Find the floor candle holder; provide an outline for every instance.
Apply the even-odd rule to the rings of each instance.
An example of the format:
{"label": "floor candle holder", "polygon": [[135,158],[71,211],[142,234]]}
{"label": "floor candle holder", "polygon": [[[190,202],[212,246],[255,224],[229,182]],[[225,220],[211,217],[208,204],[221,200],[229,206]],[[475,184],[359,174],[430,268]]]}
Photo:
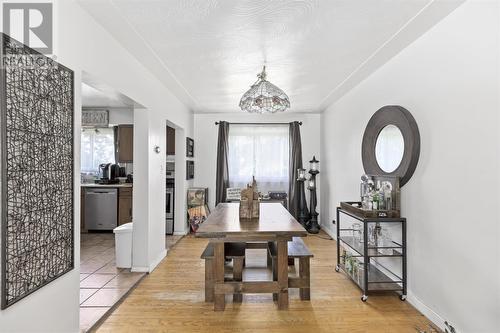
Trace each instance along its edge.
{"label": "floor candle holder", "polygon": [[307,206],[305,194],[304,184],[307,179],[306,176],[306,170],[304,169],[298,169],[298,176],[297,180],[299,189],[298,194],[299,192],[298,205],[298,222],[302,224],[305,228],[310,218],[309,212]]}
{"label": "floor candle holder", "polygon": [[308,223],[306,228],[309,233],[315,234],[319,233],[320,227],[318,223],[318,219],[317,218],[319,214],[316,211],[317,202],[316,183],[316,177],[319,173],[318,166],[319,162],[313,155],[313,159],[310,162],[310,167],[309,174],[311,175],[309,179],[308,188],[310,191],[310,219]]}

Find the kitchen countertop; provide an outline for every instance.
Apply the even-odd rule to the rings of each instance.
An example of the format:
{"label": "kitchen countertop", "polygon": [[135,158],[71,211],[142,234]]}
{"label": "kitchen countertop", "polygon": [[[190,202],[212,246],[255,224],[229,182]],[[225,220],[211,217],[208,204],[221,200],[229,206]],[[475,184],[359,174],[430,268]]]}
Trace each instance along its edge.
{"label": "kitchen countertop", "polygon": [[83,183],[82,182],[81,187],[94,188],[129,188],[133,187],[133,183],[128,183],[108,184],[101,184],[87,183]]}

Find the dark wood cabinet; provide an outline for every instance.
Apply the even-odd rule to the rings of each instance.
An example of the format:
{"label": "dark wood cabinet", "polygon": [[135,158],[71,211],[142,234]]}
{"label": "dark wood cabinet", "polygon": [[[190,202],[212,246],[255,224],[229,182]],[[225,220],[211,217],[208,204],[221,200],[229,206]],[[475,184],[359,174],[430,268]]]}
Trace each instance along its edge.
{"label": "dark wood cabinet", "polygon": [[118,226],[126,223],[132,222],[132,195],[133,191],[131,187],[127,188],[119,188],[118,211]]}
{"label": "dark wood cabinet", "polygon": [[117,163],[133,163],[133,125],[118,125],[116,131],[116,137]]}
{"label": "dark wood cabinet", "polygon": [[171,127],[167,126],[166,137],[166,154],[169,155],[175,155],[175,129]]}

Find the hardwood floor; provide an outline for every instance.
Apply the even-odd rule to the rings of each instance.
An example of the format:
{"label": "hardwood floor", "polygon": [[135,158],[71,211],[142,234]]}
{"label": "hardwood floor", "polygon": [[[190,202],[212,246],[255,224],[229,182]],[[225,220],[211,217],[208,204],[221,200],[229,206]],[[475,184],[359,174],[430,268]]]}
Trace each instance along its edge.
{"label": "hardwood floor", "polygon": [[[244,295],[243,302],[234,304],[231,296],[226,296],[226,310],[222,312],[214,312],[212,303],[204,303],[204,262],[199,257],[208,241],[189,236],[182,239],[170,250],[168,255],[152,274],[148,275],[99,328],[98,332],[234,332],[268,332],[272,333],[285,332],[395,332],[416,332],[415,326],[427,330],[429,321],[407,302],[402,302],[396,295],[371,296],[366,303],[360,301],[361,291],[351,283],[345,275],[334,271],[336,242],[313,236],[307,237],[304,240],[315,256],[311,261],[311,301],[300,301],[298,289],[291,289],[289,310],[279,312],[276,305],[272,300],[272,295]],[[245,270],[244,279],[249,280],[272,276],[264,267],[266,262],[265,250],[247,250],[247,266],[254,267]]]}

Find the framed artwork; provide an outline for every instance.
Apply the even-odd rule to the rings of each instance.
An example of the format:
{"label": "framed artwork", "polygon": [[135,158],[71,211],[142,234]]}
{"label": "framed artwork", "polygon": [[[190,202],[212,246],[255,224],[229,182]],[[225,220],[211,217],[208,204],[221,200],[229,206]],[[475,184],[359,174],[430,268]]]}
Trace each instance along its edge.
{"label": "framed artwork", "polygon": [[186,157],[194,157],[194,140],[191,138],[187,137],[186,140]]}
{"label": "framed artwork", "polygon": [[193,207],[207,204],[208,198],[208,188],[189,188],[187,191],[187,206],[189,207]]}
{"label": "framed artwork", "polygon": [[186,162],[186,180],[194,179],[194,161],[189,160],[187,161]]}
{"label": "framed artwork", "polygon": [[74,172],[73,122],[74,106],[74,72],[4,34],[0,34],[0,59],[28,58],[35,68],[23,66],[26,61],[11,61],[0,67],[1,166],[1,308],[5,309],[65,274],[74,268]]}
{"label": "framed artwork", "polygon": [[82,126],[95,127],[102,127],[107,128],[109,125],[109,111],[104,109],[82,109]]}
{"label": "framed artwork", "polygon": [[227,188],[226,191],[226,200],[229,201],[240,201],[241,199],[241,188]]}

